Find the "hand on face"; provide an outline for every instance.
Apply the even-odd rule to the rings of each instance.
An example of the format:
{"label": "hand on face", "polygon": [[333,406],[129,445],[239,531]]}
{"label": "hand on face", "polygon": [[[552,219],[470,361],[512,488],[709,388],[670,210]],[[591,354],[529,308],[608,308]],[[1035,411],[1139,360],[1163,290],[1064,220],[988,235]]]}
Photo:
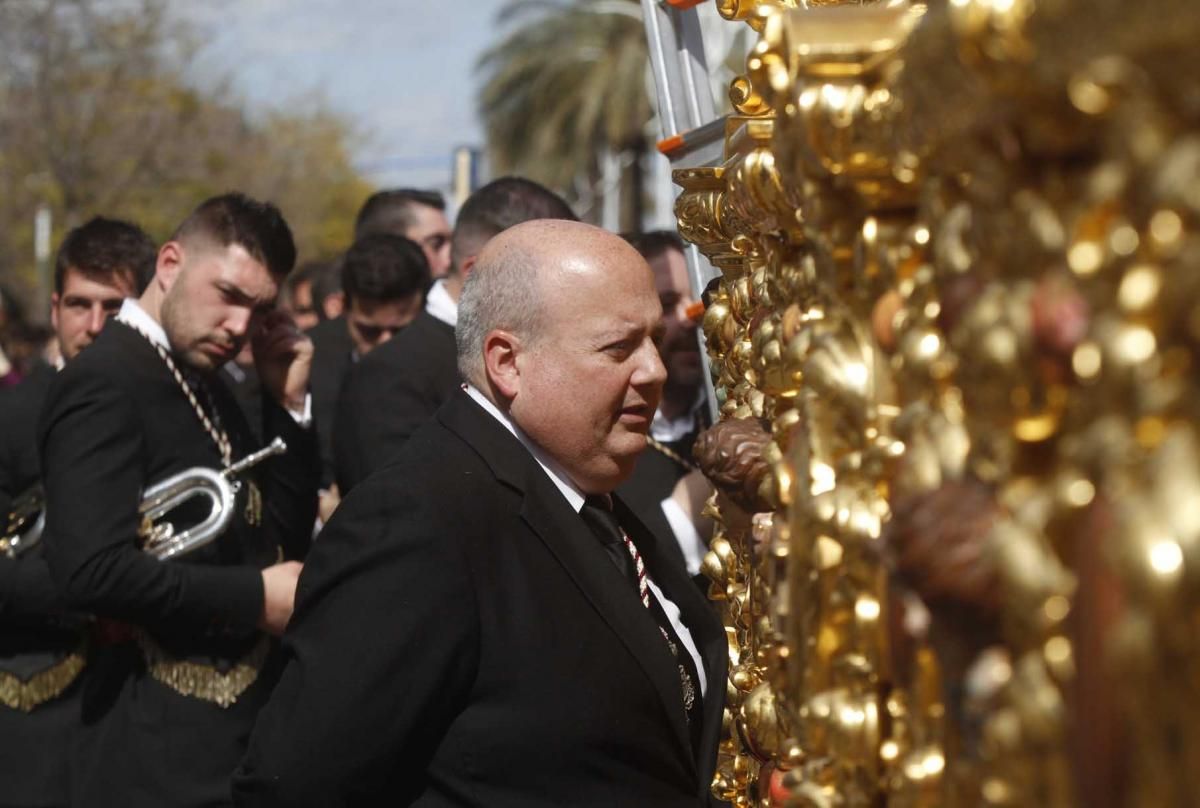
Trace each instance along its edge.
{"label": "hand on face", "polygon": [[257,370],[264,389],[284,407],[291,410],[302,410],[307,392],[314,350],[312,341],[299,330],[290,314],[279,309],[264,315],[252,337],[252,346]]}

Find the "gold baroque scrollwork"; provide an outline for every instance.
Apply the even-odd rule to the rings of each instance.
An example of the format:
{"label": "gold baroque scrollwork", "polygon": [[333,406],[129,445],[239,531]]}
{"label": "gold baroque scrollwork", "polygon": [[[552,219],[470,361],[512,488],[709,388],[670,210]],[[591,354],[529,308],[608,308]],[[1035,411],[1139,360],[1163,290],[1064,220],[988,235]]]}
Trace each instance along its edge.
{"label": "gold baroque scrollwork", "polygon": [[1184,0],[906,3],[730,2],[717,4],[725,19],[749,23],[760,36],[739,79],[721,167],[678,173],[680,229],[723,273],[703,325],[730,447],[739,463],[704,465],[720,491],[709,507],[720,525],[705,567],[728,626],[731,666],[726,729],[715,791],[738,806],[1149,806],[1187,804],[1200,786],[1200,725],[1191,707],[1200,641],[1191,617],[1198,590],[1200,466],[1200,307],[1200,104],[1200,9]]}

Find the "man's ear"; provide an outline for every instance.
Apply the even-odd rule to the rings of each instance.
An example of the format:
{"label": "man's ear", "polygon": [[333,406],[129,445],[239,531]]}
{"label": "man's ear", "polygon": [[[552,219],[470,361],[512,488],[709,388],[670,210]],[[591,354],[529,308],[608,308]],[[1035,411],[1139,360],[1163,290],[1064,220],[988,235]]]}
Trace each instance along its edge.
{"label": "man's ear", "polygon": [[50,313],[51,327],[57,332],[59,321],[59,304],[61,299],[60,294],[56,291],[51,294],[50,304],[51,302]]}
{"label": "man's ear", "polygon": [[460,265],[459,272],[464,283],[469,276],[478,260],[478,255],[471,255],[464,258]]}
{"label": "man's ear", "polygon": [[175,282],[182,267],[185,253],[185,247],[178,241],[168,241],[159,250],[156,263],[156,272],[154,282],[158,284],[164,292],[169,291]]}
{"label": "man's ear", "polygon": [[520,390],[521,382],[517,359],[521,350],[520,340],[510,333],[502,330],[493,330],[485,337],[483,349],[485,368],[488,379],[498,393],[507,400],[514,399]]}

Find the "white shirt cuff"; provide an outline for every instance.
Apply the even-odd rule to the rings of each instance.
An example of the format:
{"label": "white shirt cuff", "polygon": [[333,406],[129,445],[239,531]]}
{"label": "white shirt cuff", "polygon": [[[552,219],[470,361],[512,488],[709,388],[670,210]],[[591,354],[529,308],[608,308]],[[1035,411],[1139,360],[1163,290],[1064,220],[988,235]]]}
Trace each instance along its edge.
{"label": "white shirt cuff", "polygon": [[287,412],[302,429],[307,429],[311,427],[312,421],[312,398],[311,393],[306,393],[303,409],[299,410],[288,408]]}

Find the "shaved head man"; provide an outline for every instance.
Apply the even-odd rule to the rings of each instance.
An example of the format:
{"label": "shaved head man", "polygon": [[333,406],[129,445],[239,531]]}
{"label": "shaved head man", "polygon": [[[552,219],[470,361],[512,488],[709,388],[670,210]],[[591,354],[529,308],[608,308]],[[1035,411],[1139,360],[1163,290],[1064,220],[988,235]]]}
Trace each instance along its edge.
{"label": "shaved head man", "polygon": [[517,225],[492,238],[479,254],[459,302],[456,332],[459,371],[467,383],[407,442],[394,462],[357,487],[336,512],[306,566],[296,616],[284,641],[291,661],[252,738],[250,752],[235,777],[235,799],[243,806],[407,805],[422,806],[707,806],[721,715],[726,643],[712,611],[685,573],[611,491],[633,471],[667,377],[656,347],[663,313],[651,270],[635,249],[614,235],[578,222],[542,220]]}
{"label": "shaved head man", "polygon": [[661,330],[661,312],[653,277],[636,251],[604,231],[569,222],[545,221],[521,225],[497,237],[480,256],[490,271],[481,274],[460,312],[459,368],[464,377],[519,424],[531,440],[560,461],[573,481],[587,493],[608,493],[629,474],[646,443],[646,434],[659,401],[666,375],[655,344]]}

